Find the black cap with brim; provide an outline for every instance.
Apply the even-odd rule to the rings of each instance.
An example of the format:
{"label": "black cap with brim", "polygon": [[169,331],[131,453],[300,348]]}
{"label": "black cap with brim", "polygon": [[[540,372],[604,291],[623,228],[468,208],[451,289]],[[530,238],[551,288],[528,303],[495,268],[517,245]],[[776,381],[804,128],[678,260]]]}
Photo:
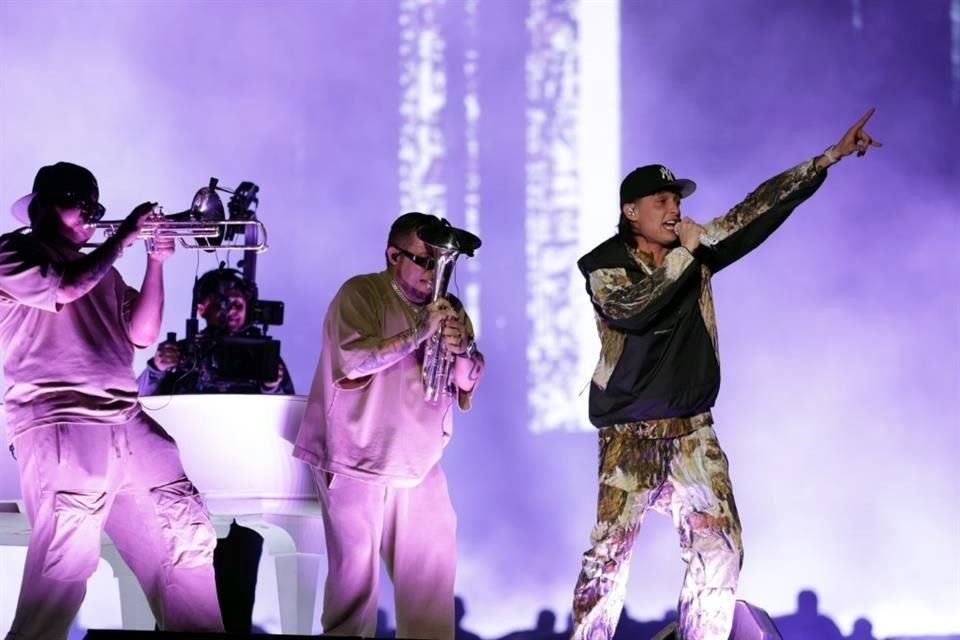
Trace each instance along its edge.
{"label": "black cap with brim", "polygon": [[32,192],[18,199],[11,207],[11,212],[14,217],[25,224],[30,225],[29,206],[35,196],[41,195],[55,198],[68,194],[80,194],[87,196],[94,194],[99,194],[98,185],[95,177],[88,169],[72,163],[60,161],[55,164],[42,167],[37,173],[33,185]]}
{"label": "black cap with brim", "polygon": [[677,193],[682,198],[689,197],[696,189],[696,183],[688,179],[677,179],[665,165],[654,164],[639,167],[629,173],[622,182],[620,188],[620,205],[624,204],[661,191],[671,191]]}

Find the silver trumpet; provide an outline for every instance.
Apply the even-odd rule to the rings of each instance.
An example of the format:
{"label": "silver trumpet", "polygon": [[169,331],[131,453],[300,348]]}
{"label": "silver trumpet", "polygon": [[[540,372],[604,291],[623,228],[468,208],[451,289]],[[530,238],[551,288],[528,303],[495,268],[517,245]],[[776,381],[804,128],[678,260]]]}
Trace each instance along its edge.
{"label": "silver trumpet", "polygon": [[[214,187],[202,187],[195,195],[190,209],[176,214],[164,215],[162,206],[156,206],[141,228],[138,237],[150,243],[159,238],[176,238],[182,247],[189,250],[226,250],[262,252],[267,250],[267,232],[262,222],[256,219],[238,220],[227,220],[224,211],[224,206]],[[115,235],[123,220],[93,222],[86,226],[103,232],[105,238]],[[224,238],[232,238],[238,235],[244,240],[239,243],[228,243]],[[99,246],[103,242],[90,242],[84,246],[91,247]],[[246,227],[251,227],[255,233],[245,234]]]}
{"label": "silver trumpet", "polygon": [[[418,230],[417,235],[434,252],[435,272],[433,291],[431,301],[435,301],[446,295],[449,283],[453,275],[457,259],[462,255],[472,257],[476,249],[480,247],[481,241],[477,236],[464,230],[455,228],[446,219],[441,219],[438,223],[429,225]],[[451,394],[450,372],[456,356],[448,351],[442,339],[442,327],[428,339],[425,350],[422,371],[422,380],[425,399],[434,404]]]}

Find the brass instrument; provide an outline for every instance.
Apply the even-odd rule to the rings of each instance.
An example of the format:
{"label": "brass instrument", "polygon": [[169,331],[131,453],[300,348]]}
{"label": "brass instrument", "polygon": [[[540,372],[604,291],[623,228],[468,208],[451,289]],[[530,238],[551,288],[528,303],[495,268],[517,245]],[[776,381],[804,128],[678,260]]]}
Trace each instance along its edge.
{"label": "brass instrument", "polygon": [[[481,241],[477,236],[464,230],[455,228],[447,220],[443,219],[436,224],[429,225],[418,230],[417,235],[434,252],[435,266],[434,286],[431,301],[435,301],[446,295],[449,283],[460,255],[473,256],[476,249],[480,247]],[[446,349],[442,339],[442,327],[428,339],[425,350],[422,371],[422,380],[425,398],[428,402],[436,403],[451,393],[450,369],[456,357]]]}
{"label": "brass instrument", "polygon": [[[266,228],[262,222],[255,219],[226,219],[223,204],[217,192],[216,180],[212,178],[210,186],[201,188],[195,195],[190,209],[175,214],[165,215],[161,206],[155,207],[154,212],[148,216],[140,230],[138,238],[151,242],[158,238],[176,238],[182,247],[189,250],[202,250],[251,251],[260,254],[268,249]],[[104,231],[105,238],[116,233],[123,220],[94,222],[85,226]],[[98,247],[103,242],[92,242],[84,245],[88,247]],[[240,242],[233,240],[239,237]]]}

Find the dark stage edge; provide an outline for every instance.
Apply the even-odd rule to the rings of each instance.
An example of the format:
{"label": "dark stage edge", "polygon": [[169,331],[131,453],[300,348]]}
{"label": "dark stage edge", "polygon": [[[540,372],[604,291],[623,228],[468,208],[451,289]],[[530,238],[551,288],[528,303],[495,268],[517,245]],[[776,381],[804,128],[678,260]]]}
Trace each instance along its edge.
{"label": "dark stage edge", "polygon": [[[135,630],[118,630],[114,629],[106,630],[91,629],[86,632],[85,640],[135,640],[139,639],[148,640],[156,640],[164,638],[183,640],[197,639],[202,640],[209,640],[213,638],[256,638],[301,639],[332,638],[335,636],[314,635],[279,634],[214,633]],[[356,636],[336,636],[340,640],[375,640],[372,638],[367,639]]]}
{"label": "dark stage edge", "polygon": [[[85,636],[85,640],[106,640],[176,638],[182,640],[194,638],[200,640],[214,638],[249,638],[255,635],[259,637],[299,639],[331,638],[336,637],[340,640],[375,640],[354,636],[292,635],[225,633],[171,632],[149,631],[100,630],[90,629]],[[783,640],[776,626],[765,610],[738,599],[735,605],[733,626],[729,640]],[[671,623],[654,635],[652,640],[676,640],[675,623]]]}

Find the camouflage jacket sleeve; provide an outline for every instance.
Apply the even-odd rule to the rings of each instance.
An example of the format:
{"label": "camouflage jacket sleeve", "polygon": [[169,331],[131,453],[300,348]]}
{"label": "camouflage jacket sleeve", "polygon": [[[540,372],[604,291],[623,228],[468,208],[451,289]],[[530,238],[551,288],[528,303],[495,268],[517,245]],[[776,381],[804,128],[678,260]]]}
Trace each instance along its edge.
{"label": "camouflage jacket sleeve", "polygon": [[814,194],[826,178],[826,170],[816,170],[813,160],[808,160],[763,182],[741,202],[725,214],[712,220],[704,225],[704,235],[714,241],[714,246],[698,248],[697,255],[712,272],[716,272],[741,258],[758,246],[781,225],[797,206]]}
{"label": "camouflage jacket sleeve", "polygon": [[677,294],[692,276],[698,272],[696,259],[685,249],[677,248],[669,252],[661,266],[647,273],[636,270],[628,271],[622,267],[596,269],[588,274],[589,289],[594,306],[601,318],[609,324],[627,330],[641,330],[674,300]]}

